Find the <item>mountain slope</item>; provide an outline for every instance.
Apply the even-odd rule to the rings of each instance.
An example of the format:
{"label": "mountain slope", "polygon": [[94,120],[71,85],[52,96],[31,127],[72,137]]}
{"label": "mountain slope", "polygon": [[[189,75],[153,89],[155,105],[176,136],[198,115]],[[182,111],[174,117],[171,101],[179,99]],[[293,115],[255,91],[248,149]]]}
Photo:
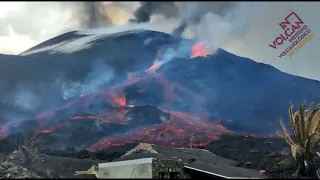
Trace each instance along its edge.
{"label": "mountain slope", "polygon": [[287,109],[290,103],[296,104],[303,102],[319,101],[320,95],[316,92],[320,85],[318,81],[296,76],[282,72],[272,66],[256,62],[246,58],[241,58],[222,50],[215,55],[208,58],[196,58],[197,62],[191,61],[174,61],[169,64],[158,71],[164,74],[172,80],[182,81],[185,86],[201,94],[205,94],[207,100],[205,104],[208,104],[211,114],[228,118],[233,120],[238,119],[235,123],[240,123],[239,126],[243,123],[247,124],[242,127],[244,131],[249,130],[250,126],[253,126],[250,131],[259,128],[261,131],[273,133],[275,127],[266,128],[266,126],[258,127],[259,123],[265,123],[270,122],[270,126],[277,125],[274,121],[276,117],[287,117]]}
{"label": "mountain slope", "polygon": [[[188,137],[193,133],[199,145],[209,141],[217,139],[220,134],[231,132],[273,134],[278,127],[275,118],[280,116],[287,118],[287,107],[291,102],[296,104],[301,102],[320,101],[320,95],[317,91],[320,87],[320,82],[284,73],[269,65],[258,63],[252,60],[234,55],[221,49],[214,54],[206,57],[197,57],[191,58],[196,45],[194,41],[174,37],[164,33],[152,31],[138,30],[113,34],[85,34],[78,32],[70,32],[47,41],[17,56],[0,58],[1,64],[0,70],[2,109],[2,133],[8,135],[23,131],[36,126],[39,131],[48,133],[54,131],[67,134],[78,131],[76,127],[88,128],[87,132],[101,131],[97,139],[107,136],[96,144],[97,140],[93,140],[87,143],[93,145],[91,149],[100,149],[116,144],[138,141],[156,142],[160,144],[168,144],[169,137],[158,134],[167,134],[180,140],[174,144],[178,146],[183,146],[189,143]],[[20,123],[26,120],[32,120],[27,123]],[[152,132],[154,136],[146,135]],[[157,110],[149,107],[157,107]],[[73,121],[83,119],[77,122]]]}

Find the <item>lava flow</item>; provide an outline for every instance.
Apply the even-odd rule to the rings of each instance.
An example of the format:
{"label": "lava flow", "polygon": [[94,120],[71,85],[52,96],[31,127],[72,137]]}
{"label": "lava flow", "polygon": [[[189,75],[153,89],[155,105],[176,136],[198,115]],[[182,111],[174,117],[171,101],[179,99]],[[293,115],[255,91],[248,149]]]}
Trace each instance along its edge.
{"label": "lava flow", "polygon": [[[207,48],[203,45],[199,43],[195,43],[192,47],[191,50],[191,54],[190,58],[203,57],[205,57],[209,55],[210,54]],[[163,61],[157,60],[156,60],[153,65],[149,67],[146,71],[147,72],[155,73],[164,63]]]}
{"label": "lava flow", "polygon": [[199,43],[195,43],[192,47],[192,49],[191,58],[200,57],[204,57],[209,55],[209,53],[206,47],[203,45]]}
{"label": "lava flow", "polygon": [[159,61],[155,61],[154,64],[147,69],[146,72],[150,72],[154,73],[162,66],[163,62]]}
{"label": "lava flow", "polygon": [[[97,151],[112,147],[120,146],[131,143],[138,143],[140,142],[151,143],[173,147],[178,147],[203,146],[209,144],[211,141],[219,139],[222,134],[230,133],[232,132],[226,129],[226,128],[215,122],[204,121],[199,118],[190,115],[177,112],[172,112],[171,118],[166,122],[159,124],[154,125],[150,127],[141,129],[142,130],[126,133],[121,135],[102,138],[101,140],[92,146],[87,150],[92,151]],[[183,114],[182,117],[179,115]]]}
{"label": "lava flow", "polygon": [[[187,112],[173,110],[178,107],[193,103],[189,106],[195,106],[205,98],[178,83],[171,81],[156,72],[164,64],[161,60],[157,61],[144,72],[132,72],[127,74],[127,79],[113,87],[90,94],[86,94],[79,97],[54,110],[40,113],[34,118],[37,123],[33,128],[41,134],[48,134],[52,132],[58,132],[65,128],[71,131],[77,127],[70,128],[70,124],[79,120],[83,120],[99,122],[99,126],[106,124],[116,124],[127,128],[125,133],[114,135],[116,131],[108,133],[112,134],[101,139],[97,142],[93,142],[89,150],[94,151],[116,146],[120,146],[128,143],[141,142],[153,143],[163,145],[179,147],[190,146],[190,142],[193,146],[200,146],[205,145],[214,140],[218,139],[220,135],[231,132],[217,122],[205,120],[202,116],[198,116]],[[11,123],[4,125],[0,125],[0,140],[15,133],[12,129],[17,126],[24,130],[24,123],[16,124]],[[193,45],[191,52],[191,58],[210,55],[203,45],[197,43]],[[198,113],[207,111],[201,107],[197,107]],[[192,100],[188,102],[181,94],[185,95]],[[93,108],[98,104],[99,109]],[[87,132],[82,134],[85,136]]]}

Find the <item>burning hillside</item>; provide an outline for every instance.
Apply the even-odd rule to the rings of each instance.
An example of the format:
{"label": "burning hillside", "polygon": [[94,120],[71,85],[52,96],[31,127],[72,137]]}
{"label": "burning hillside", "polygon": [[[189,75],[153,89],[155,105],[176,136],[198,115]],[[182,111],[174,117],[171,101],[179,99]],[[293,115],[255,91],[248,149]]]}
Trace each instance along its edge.
{"label": "burning hillside", "polygon": [[[73,129],[70,125],[70,121],[84,120],[93,121],[99,126],[102,124],[117,124],[127,126],[125,133],[118,134],[110,137],[104,137],[88,149],[93,151],[115,146],[120,146],[128,143],[145,142],[152,142],[165,145],[174,146],[189,146],[191,140],[194,146],[204,145],[215,139],[218,139],[220,134],[230,132],[225,128],[217,123],[203,121],[201,118],[177,111],[165,110],[161,111],[151,106],[140,106],[144,104],[149,104],[163,108],[168,108],[173,110],[176,107],[185,107],[188,103],[181,94],[189,95],[194,102],[202,98],[198,94],[176,83],[170,81],[155,72],[161,67],[163,61],[158,60],[144,72],[136,72],[128,73],[127,79],[113,87],[89,94],[83,94],[79,97],[52,111],[41,112],[35,116],[35,120],[15,123],[9,123],[1,126],[0,131],[3,138],[13,134],[20,133],[15,130],[27,130],[35,130],[41,134],[45,134],[62,131],[60,129]],[[204,57],[209,55],[204,46],[195,43],[191,52],[191,57]],[[112,130],[111,135],[117,131]],[[98,105],[99,109],[95,110]]]}
{"label": "burning hillside", "polygon": [[[47,145],[54,148],[70,146],[88,149],[94,151],[130,143],[145,142],[177,147],[186,146],[201,146],[219,138],[223,134],[236,132],[241,133],[250,133],[273,134],[277,126],[274,118],[285,114],[288,102],[300,102],[304,100],[320,100],[320,96],[313,90],[320,87],[319,82],[292,76],[281,72],[267,65],[256,63],[251,60],[237,57],[222,50],[217,51],[214,55],[210,54],[206,48],[200,44],[192,41],[181,39],[157,32],[143,31],[96,37],[90,35],[77,36],[72,39],[62,40],[65,36],[45,42],[26,52],[27,56],[21,56],[15,61],[5,61],[10,68],[16,66],[16,74],[3,69],[0,78],[7,77],[12,79],[11,83],[4,83],[4,87],[1,91],[3,118],[0,122],[0,134],[2,139],[8,136],[29,131],[35,131],[49,141]],[[77,45],[78,49],[69,47],[82,38],[87,38],[87,44]],[[310,90],[306,93],[298,90],[306,87]],[[29,71],[32,67],[37,67],[35,71]],[[51,42],[59,43],[48,46]],[[91,61],[86,58],[95,59]]]}
{"label": "burning hillside", "polygon": [[109,147],[120,146],[127,144],[140,142],[144,142],[151,143],[173,147],[178,147],[203,146],[209,144],[211,141],[216,140],[223,134],[229,133],[229,131],[218,123],[204,121],[200,118],[191,116],[180,112],[173,112],[169,119],[161,118],[163,122],[151,126],[147,128],[142,128],[138,131],[126,133],[109,137],[102,138],[95,144],[88,149],[91,151],[102,150]]}

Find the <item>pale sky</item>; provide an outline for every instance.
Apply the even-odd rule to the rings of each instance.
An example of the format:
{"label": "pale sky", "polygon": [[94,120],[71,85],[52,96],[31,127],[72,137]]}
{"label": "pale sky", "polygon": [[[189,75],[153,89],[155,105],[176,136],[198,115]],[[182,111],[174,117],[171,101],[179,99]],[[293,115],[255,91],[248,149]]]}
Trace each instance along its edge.
{"label": "pale sky", "polygon": [[[314,79],[320,80],[320,56],[318,53],[320,45],[319,37],[320,39],[320,2],[260,2],[262,8],[256,8],[261,11],[257,15],[254,25],[251,30],[248,31],[245,36],[238,39],[233,39],[224,47],[228,50],[238,55],[248,57],[260,62],[270,64],[281,70],[289,73]],[[277,58],[281,51],[277,50],[268,47],[277,36],[284,32],[278,24],[289,14],[288,9],[294,10],[302,19],[305,23],[315,35],[307,44],[291,57]]]}
{"label": "pale sky", "polygon": [[[270,64],[283,71],[305,77],[320,80],[320,70],[319,72],[320,62],[318,53],[320,30],[319,18],[320,16],[320,2],[255,2],[255,7],[249,10],[252,17],[252,27],[241,37],[231,38],[224,42],[221,46],[228,51],[241,56],[248,57],[257,61]],[[35,3],[21,2],[0,2],[0,53],[17,54],[35,45],[62,33],[71,30],[79,29],[79,24],[72,20],[72,14],[75,8],[70,3],[52,2],[39,2]],[[307,44],[291,57],[277,58],[281,51],[273,49],[268,46],[279,35],[284,32],[278,24],[288,15],[290,9],[296,12],[315,35]],[[287,43],[285,46],[291,45]],[[281,49],[285,49],[284,45]]]}

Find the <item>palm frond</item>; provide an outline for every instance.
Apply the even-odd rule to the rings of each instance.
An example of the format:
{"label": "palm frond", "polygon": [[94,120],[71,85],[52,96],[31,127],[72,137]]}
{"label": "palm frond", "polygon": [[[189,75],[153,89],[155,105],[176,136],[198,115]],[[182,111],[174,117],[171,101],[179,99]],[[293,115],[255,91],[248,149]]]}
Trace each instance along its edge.
{"label": "palm frond", "polygon": [[299,123],[299,127],[300,133],[299,133],[301,144],[304,144],[306,135],[305,122],[305,116],[304,118],[305,110],[305,106],[306,105],[302,104],[299,107],[298,111],[299,113],[299,117],[298,119]]}
{"label": "palm frond", "polygon": [[291,164],[295,162],[295,159],[291,156],[289,157],[288,157],[278,163],[280,165],[282,165]]}
{"label": "palm frond", "polygon": [[291,149],[292,157],[296,160],[297,159],[297,155],[300,155],[302,152],[302,147],[298,144],[293,144],[292,146],[291,144]]}
{"label": "palm frond", "polygon": [[[307,110],[304,104],[300,104],[297,111],[295,113],[293,110],[294,105],[290,105],[288,112],[290,123],[293,133],[293,137],[292,139],[285,125],[281,119],[277,119],[281,126],[282,130],[277,131],[277,134],[289,144],[290,146],[293,159],[297,160],[299,155],[299,161],[301,160],[305,161],[305,160],[309,161],[314,154],[314,148],[316,144],[320,138],[320,106],[313,107],[313,103],[311,103]],[[303,161],[298,163],[303,164]]]}
{"label": "palm frond", "polygon": [[320,112],[320,108],[319,106],[312,110],[310,108],[309,111],[310,113],[308,119],[307,118],[308,124],[308,126],[306,130],[308,132],[307,136],[310,136],[315,133],[320,124],[320,117],[319,119]]}
{"label": "palm frond", "polygon": [[307,139],[306,142],[305,146],[306,152],[313,153],[316,142],[319,140],[320,136],[319,134],[315,133],[311,135],[310,138]]}
{"label": "palm frond", "polygon": [[293,111],[293,105],[294,107],[293,103],[289,108],[288,114],[289,116],[290,123],[293,133],[293,134],[296,138],[297,134],[296,133],[297,131],[297,129],[295,127],[296,122],[294,121],[296,121]]}
{"label": "palm frond", "polygon": [[299,111],[296,111],[293,116],[295,124],[293,124],[295,130],[295,134],[294,136],[296,140],[300,143],[304,143],[303,142],[301,139],[301,131],[300,126],[301,128],[300,123],[301,123],[300,119],[300,115]]}
{"label": "palm frond", "polygon": [[285,126],[285,125],[282,120],[283,119],[278,118],[278,121],[282,128],[282,131],[277,131],[276,133],[281,137],[285,139],[290,145],[295,144],[295,143],[290,136],[290,135],[286,127]]}
{"label": "palm frond", "polygon": [[283,139],[291,146],[294,144],[295,144],[292,140],[290,136],[289,136],[285,133],[282,131],[279,130],[276,132],[278,136],[279,136]]}

